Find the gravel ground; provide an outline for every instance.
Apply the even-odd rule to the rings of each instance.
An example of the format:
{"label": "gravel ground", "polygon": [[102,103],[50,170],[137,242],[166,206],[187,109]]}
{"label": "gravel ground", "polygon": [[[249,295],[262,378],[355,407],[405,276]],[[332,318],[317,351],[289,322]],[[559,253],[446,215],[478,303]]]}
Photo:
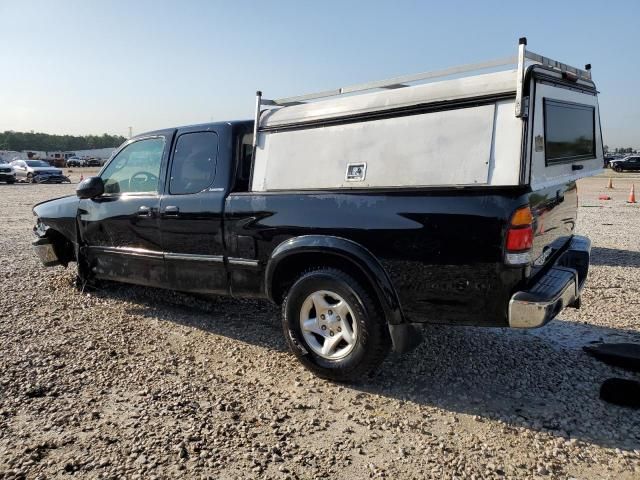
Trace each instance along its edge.
{"label": "gravel ground", "polygon": [[[0,478],[50,478],[73,475],[89,478],[205,478],[228,479],[261,478],[582,478],[640,479],[640,415],[635,411],[606,404],[598,399],[599,383],[612,376],[632,378],[632,374],[604,365],[584,354],[580,347],[595,340],[640,341],[640,205],[625,204],[632,176],[615,176],[615,190],[606,190],[606,177],[582,180],[579,230],[593,239],[593,263],[581,310],[568,310],[542,330],[526,331],[437,326],[424,329],[426,341],[409,355],[390,356],[379,373],[364,385],[341,386],[312,377],[287,353],[279,322],[279,311],[267,303],[220,298],[209,300],[171,292],[113,284],[97,292],[83,293],[73,288],[74,268],[42,269],[30,250],[33,203],[73,192],[74,185],[0,185],[0,413]],[[599,192],[612,194],[612,201],[597,201]]]}

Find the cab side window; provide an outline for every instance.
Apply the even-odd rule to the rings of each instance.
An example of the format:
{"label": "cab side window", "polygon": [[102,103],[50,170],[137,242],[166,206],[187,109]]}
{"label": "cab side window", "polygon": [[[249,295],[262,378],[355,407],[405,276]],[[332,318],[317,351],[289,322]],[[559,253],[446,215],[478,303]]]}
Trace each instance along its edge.
{"label": "cab side window", "polygon": [[236,158],[237,165],[235,183],[233,190],[235,192],[246,192],[250,190],[250,184],[249,186],[251,172],[253,147],[252,143],[253,139],[253,134],[244,134],[240,140],[237,147]]}
{"label": "cab side window", "polygon": [[105,194],[140,193],[158,193],[159,180],[162,157],[165,146],[165,137],[154,137],[140,140],[132,143],[125,147],[109,164],[101,175],[104,185]]}
{"label": "cab side window", "polygon": [[171,172],[169,188],[169,193],[173,195],[193,194],[198,193],[211,186],[215,178],[218,152],[218,135],[214,132],[183,133],[177,140],[171,167]]}

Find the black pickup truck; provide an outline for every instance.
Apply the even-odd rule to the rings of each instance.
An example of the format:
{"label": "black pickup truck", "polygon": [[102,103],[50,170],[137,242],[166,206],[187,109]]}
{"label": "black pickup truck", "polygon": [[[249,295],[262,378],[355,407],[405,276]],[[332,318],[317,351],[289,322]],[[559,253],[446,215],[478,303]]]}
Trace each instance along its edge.
{"label": "black pickup truck", "polygon": [[[420,322],[500,327],[529,328],[543,326],[567,306],[578,307],[589,264],[590,240],[574,235],[577,210],[577,187],[570,175],[584,172],[583,165],[602,164],[601,138],[593,139],[594,151],[571,155],[569,160],[555,163],[553,155],[547,155],[546,173],[527,166],[529,176],[517,174],[515,185],[424,186],[396,187],[259,189],[256,149],[267,149],[254,139],[260,134],[254,121],[236,121],[168,129],[137,136],[124,143],[97,176],[79,183],[76,195],[36,204],[35,249],[45,266],[78,262],[78,273],[83,282],[107,279],[180,291],[262,298],[282,305],[284,334],[290,347],[303,364],[320,376],[338,380],[357,380],[380,364],[390,349],[405,352],[420,342]],[[532,152],[562,150],[562,144],[548,144],[554,133],[545,130],[547,145],[537,139],[537,127],[532,124],[523,134],[525,147],[517,152],[518,166],[537,161]],[[545,106],[547,122],[573,115],[577,121],[597,121],[593,108],[577,107],[569,100],[562,111],[556,101]],[[558,95],[574,95],[577,86],[558,75],[553,86]],[[530,71],[528,81],[550,83],[553,71],[536,77]],[[364,178],[363,166],[347,166],[347,176]],[[587,100],[595,93],[595,87],[578,85]],[[525,123],[534,122],[534,93],[530,91],[531,109]],[[366,174],[374,178],[376,166],[372,156]],[[311,166],[308,175],[319,175],[319,165]],[[514,91],[506,114],[513,116]],[[565,173],[551,178],[551,166]],[[272,134],[284,139],[285,127]],[[294,128],[294,135],[314,133]],[[544,179],[536,185],[535,174]]]}

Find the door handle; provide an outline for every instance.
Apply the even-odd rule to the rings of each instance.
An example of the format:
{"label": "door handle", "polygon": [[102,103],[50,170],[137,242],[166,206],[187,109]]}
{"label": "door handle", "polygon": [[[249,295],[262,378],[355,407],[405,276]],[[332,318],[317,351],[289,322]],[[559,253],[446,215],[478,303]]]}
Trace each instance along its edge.
{"label": "door handle", "polygon": [[176,206],[166,206],[164,209],[164,215],[167,216],[178,216],[179,212],[179,208]]}
{"label": "door handle", "polygon": [[146,217],[150,217],[151,215],[151,210],[149,207],[145,206],[140,206],[137,213],[139,215],[137,216]]}

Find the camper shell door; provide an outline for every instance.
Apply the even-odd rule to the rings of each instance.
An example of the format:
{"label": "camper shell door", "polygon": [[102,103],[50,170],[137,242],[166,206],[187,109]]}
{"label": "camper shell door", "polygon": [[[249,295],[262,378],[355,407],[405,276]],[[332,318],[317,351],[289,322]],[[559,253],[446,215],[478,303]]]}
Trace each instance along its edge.
{"label": "camper shell door", "polygon": [[582,80],[568,79],[564,75],[541,66],[535,66],[530,69],[530,95],[527,138],[529,159],[524,180],[534,191],[596,174],[602,169],[604,156],[597,92],[594,83]]}

